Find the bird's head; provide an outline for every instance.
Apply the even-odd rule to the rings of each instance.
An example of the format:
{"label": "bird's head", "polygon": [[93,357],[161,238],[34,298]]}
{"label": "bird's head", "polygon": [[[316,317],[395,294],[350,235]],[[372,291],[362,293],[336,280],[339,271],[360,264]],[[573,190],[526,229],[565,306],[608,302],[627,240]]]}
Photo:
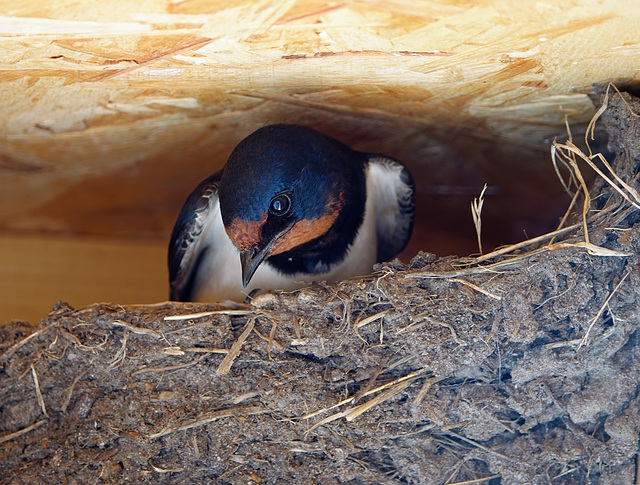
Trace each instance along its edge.
{"label": "bird's head", "polygon": [[240,253],[243,283],[245,288],[260,264],[271,256],[284,253],[320,237],[330,229],[340,214],[348,189],[348,178],[345,174],[345,159],[353,153],[346,146],[311,129],[294,125],[272,125],[258,130],[246,138],[234,149],[223,171],[219,187],[220,210],[227,234]]}

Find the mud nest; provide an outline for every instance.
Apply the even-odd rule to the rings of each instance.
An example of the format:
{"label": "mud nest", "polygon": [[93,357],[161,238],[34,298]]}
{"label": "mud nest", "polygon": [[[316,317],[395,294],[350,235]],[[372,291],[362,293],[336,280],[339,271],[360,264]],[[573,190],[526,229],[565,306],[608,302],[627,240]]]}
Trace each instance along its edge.
{"label": "mud nest", "polygon": [[5,483],[365,483],[606,484],[635,483],[640,422],[638,389],[640,384],[639,288],[640,220],[635,192],[640,154],[640,103],[627,95],[609,97],[600,121],[608,132],[616,177],[598,178],[586,198],[579,172],[572,162],[591,154],[574,150],[571,142],[555,146],[558,164],[569,166],[568,189],[577,191],[573,212],[556,232],[476,259],[443,258],[421,253],[407,266],[397,263],[380,266],[371,277],[257,297],[251,305],[162,304],[153,306],[96,305],[77,310],[61,303],[35,327],[15,321],[0,326],[0,482]]}

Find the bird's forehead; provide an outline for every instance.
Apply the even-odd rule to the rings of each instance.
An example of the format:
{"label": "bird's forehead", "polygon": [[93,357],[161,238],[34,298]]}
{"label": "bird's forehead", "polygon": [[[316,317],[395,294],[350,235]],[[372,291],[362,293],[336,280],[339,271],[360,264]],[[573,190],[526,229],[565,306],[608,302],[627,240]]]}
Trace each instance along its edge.
{"label": "bird's forehead", "polygon": [[247,250],[259,243],[261,239],[261,231],[267,219],[267,213],[263,212],[261,216],[258,220],[245,220],[237,217],[227,226],[225,226],[226,231],[232,242],[241,251]]}

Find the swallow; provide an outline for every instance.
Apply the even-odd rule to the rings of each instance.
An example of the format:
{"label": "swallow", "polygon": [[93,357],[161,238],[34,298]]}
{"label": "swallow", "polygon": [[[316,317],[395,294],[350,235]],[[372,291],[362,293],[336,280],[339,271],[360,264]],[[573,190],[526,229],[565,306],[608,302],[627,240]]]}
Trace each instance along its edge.
{"label": "swallow", "polygon": [[289,124],[275,124],[258,129],[235,147],[223,169],[201,182],[189,196],[180,212],[172,232],[168,255],[171,300],[212,302],[228,299],[242,301],[255,290],[292,290],[320,281],[334,282],[348,277],[370,274],[375,263],[391,260],[406,247],[412,231],[414,215],[414,184],[411,174],[402,163],[388,156],[355,151],[339,141],[307,127]]}

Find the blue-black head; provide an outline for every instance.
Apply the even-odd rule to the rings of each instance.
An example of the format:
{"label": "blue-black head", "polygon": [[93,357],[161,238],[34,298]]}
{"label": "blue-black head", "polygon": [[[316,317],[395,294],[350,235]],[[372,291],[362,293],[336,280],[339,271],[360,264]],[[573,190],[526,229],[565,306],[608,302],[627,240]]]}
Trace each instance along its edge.
{"label": "blue-black head", "polygon": [[234,245],[239,249],[243,271],[243,285],[247,285],[255,271],[264,259],[293,249],[320,237],[331,228],[344,206],[356,170],[362,167],[362,155],[343,144],[312,129],[298,125],[278,124],[261,128],[240,142],[233,151],[223,171],[219,187],[220,210],[225,228]]}

